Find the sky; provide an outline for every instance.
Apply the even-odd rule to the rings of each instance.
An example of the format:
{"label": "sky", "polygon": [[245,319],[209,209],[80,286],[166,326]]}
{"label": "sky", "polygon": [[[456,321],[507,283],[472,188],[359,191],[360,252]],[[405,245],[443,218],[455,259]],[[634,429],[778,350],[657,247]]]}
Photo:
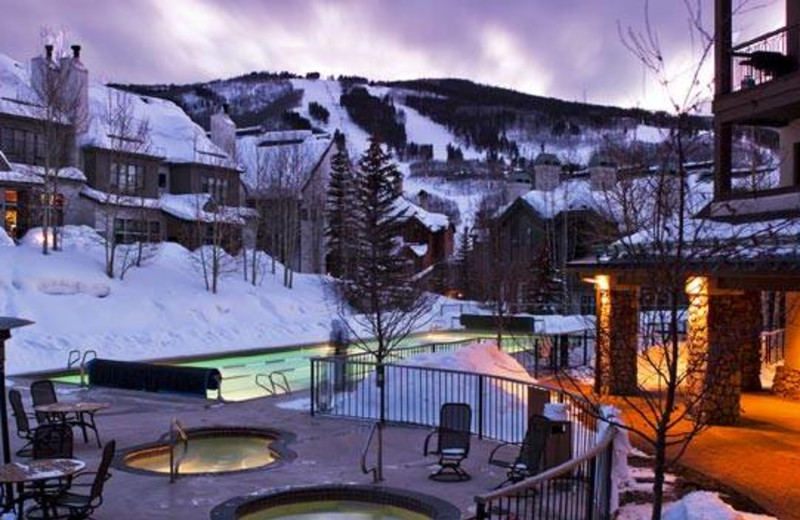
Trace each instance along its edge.
{"label": "sky", "polygon": [[[0,51],[22,62],[40,52],[43,28],[66,34],[65,44],[81,43],[84,62],[96,80],[130,83],[185,83],[232,76],[257,70],[357,74],[378,80],[409,79],[424,77],[459,77],[539,95],[606,104],[668,110],[670,104],[662,89],[621,42],[619,29],[640,31],[644,28],[645,0],[67,0],[0,0]],[[689,37],[687,12],[681,0],[649,0],[649,13],[676,90],[688,82],[690,65],[700,46]],[[748,9],[737,22],[734,39],[741,41],[783,25],[783,0],[749,0]],[[714,0],[687,0],[700,3],[704,18],[710,24]],[[703,82],[711,81],[710,67],[704,71]]]}

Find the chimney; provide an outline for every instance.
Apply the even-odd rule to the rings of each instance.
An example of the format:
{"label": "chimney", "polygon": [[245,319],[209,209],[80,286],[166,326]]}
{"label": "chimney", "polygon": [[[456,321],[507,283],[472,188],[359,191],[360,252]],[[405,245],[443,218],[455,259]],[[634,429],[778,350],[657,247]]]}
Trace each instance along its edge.
{"label": "chimney", "polygon": [[223,150],[231,159],[236,160],[236,125],[229,116],[229,107],[228,103],[223,103],[217,112],[212,114],[210,118],[210,135],[211,141]]}
{"label": "chimney", "polygon": [[80,58],[81,46],[79,45],[72,45],[71,47],[73,54],[73,58],[79,60]]}
{"label": "chimney", "polygon": [[47,61],[51,61],[52,60],[54,47],[52,44],[46,44],[45,47],[45,52]]}

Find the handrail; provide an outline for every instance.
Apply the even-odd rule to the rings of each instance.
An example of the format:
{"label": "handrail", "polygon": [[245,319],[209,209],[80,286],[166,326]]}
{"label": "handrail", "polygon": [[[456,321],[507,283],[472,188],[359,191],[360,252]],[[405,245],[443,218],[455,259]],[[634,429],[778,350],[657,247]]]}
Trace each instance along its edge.
{"label": "handrail", "polygon": [[87,358],[90,354],[93,356],[92,359],[97,359],[98,357],[96,350],[92,349],[87,349],[89,350],[84,351],[80,364],[80,384],[82,387],[86,385],[85,379],[86,375],[86,370]]}
{"label": "handrail", "polygon": [[73,349],[68,352],[67,370],[71,369],[76,363],[80,362],[81,356],[81,351],[77,349]]}
{"label": "handrail", "polygon": [[275,393],[271,381],[269,386],[261,382],[261,378],[267,378],[268,381],[270,374],[264,373],[259,373],[255,375],[254,381],[256,385],[264,390],[269,396],[275,395]]}
{"label": "handrail", "polygon": [[[284,391],[284,393],[291,393],[291,391],[288,379],[286,376],[285,371],[281,370],[277,370],[279,371],[274,371],[268,374],[268,377],[273,389],[273,394],[277,394],[277,390],[279,389]],[[281,381],[275,382],[275,376],[280,376],[282,379],[282,383]]]}
{"label": "handrail", "polygon": [[731,47],[730,52],[733,54],[740,50],[785,32],[788,32],[796,28],[800,27],[800,24],[795,24],[791,26],[785,26],[755,37],[744,42]]}
{"label": "handrail", "polygon": [[[188,451],[188,445],[189,437],[187,432],[179,420],[176,418],[171,422],[170,429],[169,456],[170,483],[175,483],[179,474],[179,468],[180,464],[185,457]],[[174,450],[178,443],[182,443],[184,449],[180,457],[175,458]]]}
{"label": "handrail", "polygon": [[527,490],[546,481],[559,477],[570,472],[576,467],[585,462],[597,456],[607,449],[614,438],[615,428],[608,428],[601,439],[592,449],[580,456],[570,460],[536,475],[504,488],[474,497],[477,503],[482,503],[499,498],[513,496],[519,492]]}
{"label": "handrail", "polygon": [[[379,422],[375,422],[372,426],[360,458],[360,463],[361,471],[365,474],[373,473],[373,483],[377,483],[383,481],[383,425]],[[372,468],[367,468],[367,458],[371,444],[376,431],[378,442],[376,465]]]}

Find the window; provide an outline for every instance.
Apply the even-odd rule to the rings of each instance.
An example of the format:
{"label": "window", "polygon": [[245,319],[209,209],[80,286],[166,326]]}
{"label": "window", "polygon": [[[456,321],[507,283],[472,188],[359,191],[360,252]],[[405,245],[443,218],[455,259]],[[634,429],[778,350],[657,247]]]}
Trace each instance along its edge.
{"label": "window", "polygon": [[14,128],[6,127],[0,127],[0,146],[10,162],[18,162],[28,164],[41,165],[44,161],[44,141],[36,132]]}
{"label": "window", "polygon": [[125,163],[111,162],[111,168],[110,183],[112,187],[117,187],[120,192],[125,193],[134,193],[143,189],[144,185],[144,176],[143,167],[140,165]]}
{"label": "window", "polygon": [[169,191],[169,171],[168,167],[160,166],[158,170],[158,186],[160,190]]}
{"label": "window", "polygon": [[114,223],[114,231],[116,244],[131,244],[137,242],[157,242],[161,240],[160,231],[160,222],[156,221],[147,221],[136,219],[115,218]]}
{"label": "window", "polygon": [[224,204],[227,199],[228,185],[228,180],[216,177],[208,176],[203,176],[201,182],[201,191],[210,195],[220,204]]}

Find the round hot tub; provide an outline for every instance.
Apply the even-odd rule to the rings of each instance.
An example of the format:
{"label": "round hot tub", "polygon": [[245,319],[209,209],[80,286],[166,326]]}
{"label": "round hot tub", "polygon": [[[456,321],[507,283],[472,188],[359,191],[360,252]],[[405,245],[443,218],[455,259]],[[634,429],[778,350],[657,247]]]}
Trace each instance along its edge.
{"label": "round hot tub", "polygon": [[197,475],[220,474],[270,468],[294,458],[295,454],[286,448],[286,443],[292,441],[294,436],[287,432],[271,429],[232,427],[210,427],[187,429],[188,441],[170,446],[168,434],[158,442],[135,447],[124,451],[118,458],[115,465],[118,469],[147,474],[170,475],[170,459],[177,463],[179,475]]}
{"label": "round hot tub", "polygon": [[237,497],[215,507],[211,513],[211,520],[457,520],[462,517],[458,508],[438,498],[404,490],[382,487],[350,485],[327,485],[282,489],[257,497]]}

